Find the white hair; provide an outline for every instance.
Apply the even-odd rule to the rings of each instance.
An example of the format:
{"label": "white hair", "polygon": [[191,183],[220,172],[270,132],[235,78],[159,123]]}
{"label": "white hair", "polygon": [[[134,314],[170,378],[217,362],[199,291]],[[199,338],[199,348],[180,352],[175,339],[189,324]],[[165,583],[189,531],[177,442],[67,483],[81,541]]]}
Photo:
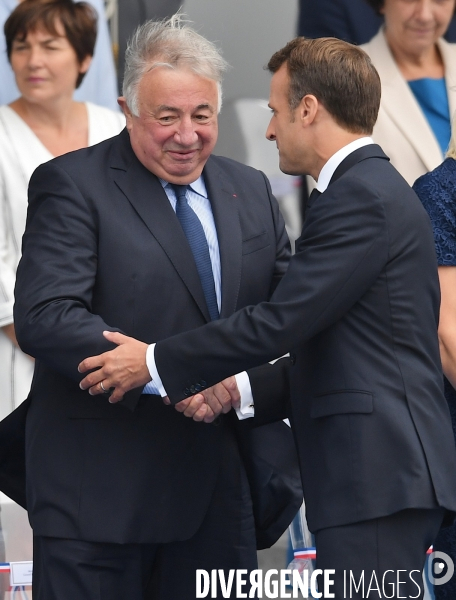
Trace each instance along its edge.
{"label": "white hair", "polygon": [[123,95],[129,108],[133,115],[139,116],[138,97],[138,87],[143,76],[148,72],[157,67],[166,67],[172,69],[186,68],[201,76],[216,81],[218,90],[218,111],[220,111],[222,100],[221,84],[223,72],[228,68],[228,64],[223,58],[214,44],[203,37],[185,23],[184,16],[180,12],[167,19],[160,21],[149,21],[138,27],[128,44],[125,59],[125,71],[123,83]]}

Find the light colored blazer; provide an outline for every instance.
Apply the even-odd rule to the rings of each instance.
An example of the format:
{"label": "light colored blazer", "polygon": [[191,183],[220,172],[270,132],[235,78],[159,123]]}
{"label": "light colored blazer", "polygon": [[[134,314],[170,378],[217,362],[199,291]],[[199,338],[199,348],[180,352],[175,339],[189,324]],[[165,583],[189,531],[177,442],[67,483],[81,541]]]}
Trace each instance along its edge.
{"label": "light colored blazer", "polygon": [[[369,55],[379,74],[382,84],[382,97],[378,120],[374,129],[373,138],[390,158],[392,163],[408,182],[411,186],[418,177],[438,166],[443,161],[443,155],[437,140],[424,114],[397,65],[389,48],[382,28],[370,42],[361,46]],[[445,77],[451,118],[456,110],[456,44],[447,43],[442,37],[438,42],[445,69]]]}

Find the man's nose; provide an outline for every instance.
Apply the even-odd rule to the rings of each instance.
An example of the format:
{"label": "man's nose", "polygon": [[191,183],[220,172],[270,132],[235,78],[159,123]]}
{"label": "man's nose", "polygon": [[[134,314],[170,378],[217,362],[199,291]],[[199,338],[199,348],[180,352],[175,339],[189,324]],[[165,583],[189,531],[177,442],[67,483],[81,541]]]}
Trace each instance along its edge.
{"label": "man's nose", "polygon": [[194,124],[191,119],[182,119],[179,124],[178,129],[176,133],[179,143],[183,145],[189,146],[193,144],[197,141],[198,137],[197,133],[196,133]]}
{"label": "man's nose", "polygon": [[266,138],[270,141],[274,141],[276,138],[273,126],[272,125],[272,118],[271,120],[266,131]]}

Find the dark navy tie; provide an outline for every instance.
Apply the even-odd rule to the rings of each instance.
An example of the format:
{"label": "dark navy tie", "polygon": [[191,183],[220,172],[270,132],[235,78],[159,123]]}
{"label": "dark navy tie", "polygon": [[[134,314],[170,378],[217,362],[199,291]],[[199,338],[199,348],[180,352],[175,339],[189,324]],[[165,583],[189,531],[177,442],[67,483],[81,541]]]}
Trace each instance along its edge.
{"label": "dark navy tie", "polygon": [[200,278],[211,320],[215,320],[219,318],[219,312],[217,302],[214,279],[207,240],[201,223],[197,215],[189,205],[187,201],[186,194],[188,186],[169,184],[175,192],[177,201],[176,206],[176,214],[189,243],[196,265]]}
{"label": "dark navy tie", "polygon": [[317,198],[321,195],[321,192],[316,188],[314,188],[311,193],[308,200],[308,204],[311,205],[312,205]]}
{"label": "dark navy tie", "polygon": [[303,208],[303,219],[304,221],[307,214],[307,212],[316,200],[321,194],[321,192],[316,188],[315,187],[312,191]]}

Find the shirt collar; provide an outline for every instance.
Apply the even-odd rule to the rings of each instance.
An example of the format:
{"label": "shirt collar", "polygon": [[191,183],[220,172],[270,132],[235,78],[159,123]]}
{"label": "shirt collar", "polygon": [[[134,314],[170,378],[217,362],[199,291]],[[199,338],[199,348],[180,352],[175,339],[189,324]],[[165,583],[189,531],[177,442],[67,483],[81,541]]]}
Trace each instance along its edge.
{"label": "shirt collar", "polygon": [[[188,185],[192,190],[192,191],[205,198],[208,198],[208,195],[202,174],[198,179]],[[164,188],[170,183],[160,178],[158,178],[163,188]]]}
{"label": "shirt collar", "polygon": [[318,179],[316,187],[319,192],[323,193],[327,188],[333,175],[337,168],[347,156],[356,150],[364,146],[375,143],[371,137],[363,137],[358,139],[357,139],[338,150],[325,164],[321,170]]}

